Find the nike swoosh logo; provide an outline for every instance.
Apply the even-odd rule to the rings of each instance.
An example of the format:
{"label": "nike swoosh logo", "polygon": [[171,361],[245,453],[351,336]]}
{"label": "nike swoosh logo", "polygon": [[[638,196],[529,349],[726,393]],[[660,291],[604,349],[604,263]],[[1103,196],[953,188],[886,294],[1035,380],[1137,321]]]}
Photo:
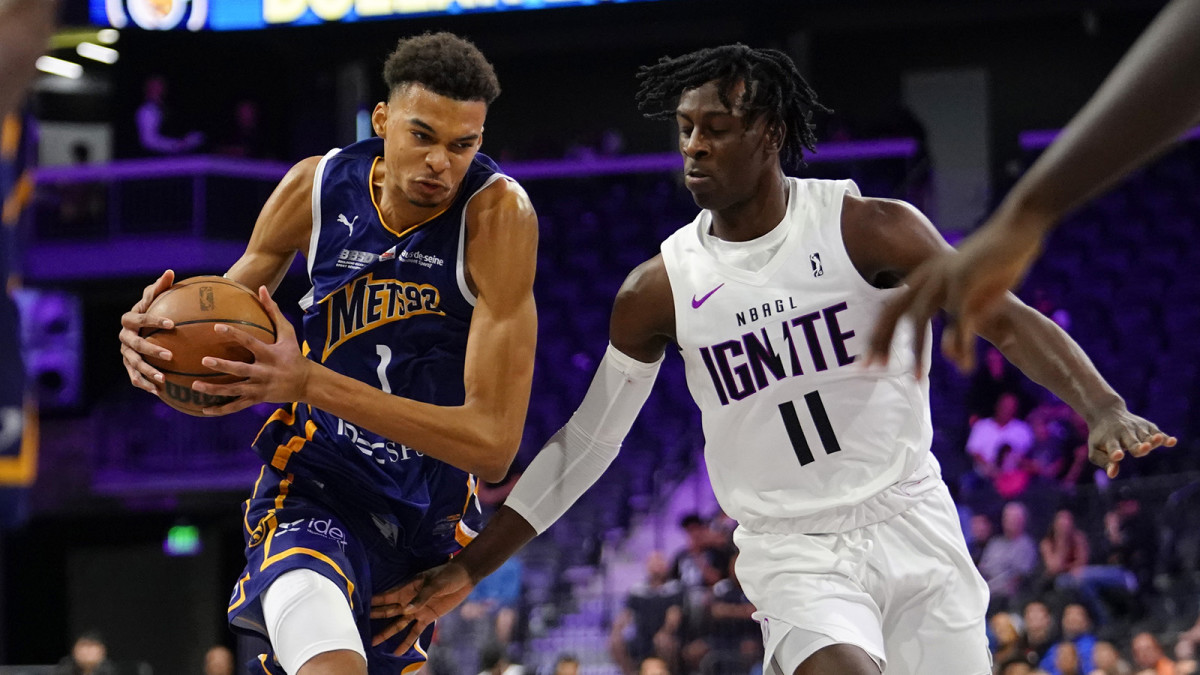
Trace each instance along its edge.
{"label": "nike swoosh logo", "polygon": [[697,309],[708,299],[715,293],[723,287],[725,283],[722,283],[703,296],[703,297],[697,300],[694,294],[691,303],[692,301],[692,308]]}

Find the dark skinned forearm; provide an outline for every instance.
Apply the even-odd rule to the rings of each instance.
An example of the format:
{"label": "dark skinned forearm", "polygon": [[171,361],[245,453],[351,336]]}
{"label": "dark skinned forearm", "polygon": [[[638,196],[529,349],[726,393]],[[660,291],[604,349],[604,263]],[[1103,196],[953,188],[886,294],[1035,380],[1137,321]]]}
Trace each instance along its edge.
{"label": "dark skinned forearm", "polygon": [[526,520],[509,507],[503,505],[476,538],[455,557],[455,561],[465,568],[473,583],[477,584],[480,580],[492,573],[536,536],[536,531]]}
{"label": "dark skinned forearm", "polygon": [[1032,380],[1056,395],[1087,420],[1090,426],[1098,415],[1114,407],[1124,408],[1124,401],[1107,383],[1081,348],[1059,327],[1052,321],[1026,305],[1013,301],[989,321],[982,335],[996,346],[1004,356]]}
{"label": "dark skinned forearm", "polygon": [[1047,230],[1073,208],[1112,185],[1119,178],[1156,155],[1200,119],[1200,0],[1175,0],[1162,11],[1105,80],[1099,89],[1017,184],[1006,201],[1041,218],[1016,221]]}

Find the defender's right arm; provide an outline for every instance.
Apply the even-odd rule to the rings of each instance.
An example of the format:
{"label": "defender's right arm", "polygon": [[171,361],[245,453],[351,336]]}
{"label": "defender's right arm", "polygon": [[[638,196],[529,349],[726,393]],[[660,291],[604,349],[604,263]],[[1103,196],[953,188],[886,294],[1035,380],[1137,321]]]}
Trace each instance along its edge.
{"label": "defender's right arm", "polygon": [[0,0],[0,119],[17,109],[19,103],[24,96],[26,87],[35,73],[34,65],[37,59],[46,52],[49,38],[53,35],[58,5],[57,0]]}
{"label": "defender's right arm", "polygon": [[[309,157],[292,167],[277,186],[260,212],[245,251],[224,276],[254,289],[265,284],[273,293],[281,281],[297,252],[306,253],[312,229],[312,191],[316,169],[321,157]],[[145,288],[142,297],[121,319],[122,328],[119,335],[123,360],[132,385],[157,395],[157,390],[152,381],[163,381],[162,374],[143,360],[143,355],[157,354],[161,358],[170,358],[170,354],[151,344],[139,336],[139,330],[146,327],[172,328],[169,319],[144,313],[154,299],[174,283],[174,272],[168,269],[154,282]]]}
{"label": "defender's right arm", "polygon": [[617,294],[610,322],[610,344],[580,408],[532,461],[507,500],[476,539],[448,564],[426,571],[408,583],[373,598],[372,618],[396,618],[374,641],[379,644],[407,627],[406,639],[395,653],[404,653],[428,625],[463,601],[478,581],[489,574],[557,520],[597,480],[617,454],[619,447],[648,397],[667,346],[674,338],[675,319],[670,285],[661,256],[657,256],[632,271]]}

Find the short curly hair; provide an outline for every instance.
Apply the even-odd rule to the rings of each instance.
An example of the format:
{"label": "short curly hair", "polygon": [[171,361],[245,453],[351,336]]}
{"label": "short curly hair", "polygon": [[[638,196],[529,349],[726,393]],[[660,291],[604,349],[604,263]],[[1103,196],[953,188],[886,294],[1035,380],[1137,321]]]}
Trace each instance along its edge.
{"label": "short curly hair", "polygon": [[482,101],[489,105],[500,95],[500,86],[492,65],[472,42],[448,32],[426,33],[421,35],[400,39],[395,49],[388,57],[384,65],[383,75],[390,96],[400,88],[410,84],[418,84],[437,94],[460,101]]}

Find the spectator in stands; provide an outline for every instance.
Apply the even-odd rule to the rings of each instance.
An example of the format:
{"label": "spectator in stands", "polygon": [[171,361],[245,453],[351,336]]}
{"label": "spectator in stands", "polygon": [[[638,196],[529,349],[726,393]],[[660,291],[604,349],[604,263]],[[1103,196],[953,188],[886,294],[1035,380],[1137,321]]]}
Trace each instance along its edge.
{"label": "spectator in stands", "polygon": [[[991,482],[1000,470],[1013,467],[1026,457],[1033,444],[1033,435],[1029,425],[1017,417],[1019,402],[1017,396],[1011,392],[1004,392],[997,400],[992,417],[980,419],[972,427],[966,445],[966,450],[972,460],[974,470],[965,476],[964,492],[977,494],[983,486]],[[1002,456],[1000,450],[1007,445],[1011,450]]]}
{"label": "spectator in stands", "polygon": [[1096,643],[1093,652],[1093,668],[1089,675],[1132,675],[1132,667],[1121,655],[1115,646],[1110,642],[1102,641]]}
{"label": "spectator in stands", "polygon": [[1140,586],[1149,582],[1154,572],[1157,529],[1153,519],[1143,513],[1140,503],[1135,499],[1126,499],[1119,502],[1105,514],[1103,535],[1096,558],[1100,563],[1130,571]]}
{"label": "spectator in stands", "polygon": [[114,675],[116,671],[113,665],[108,661],[106,644],[101,636],[96,631],[88,631],[78,636],[72,648],[70,655],[63,658],[56,666],[54,670],[54,675]]}
{"label": "spectator in stands", "polygon": [[1026,658],[1025,639],[1023,631],[1023,620],[1018,616],[1008,612],[998,612],[990,617],[989,624],[993,641],[993,663],[1003,663],[1015,659],[1027,664]]}
{"label": "spectator in stands", "polygon": [[1081,669],[1078,651],[1072,642],[1064,641],[1055,645],[1047,656],[1047,660],[1052,660],[1048,667],[1044,662],[1040,668],[1051,675],[1086,675],[1086,671]]}
{"label": "spectator in stands", "polygon": [[1040,601],[1036,600],[1026,604],[1023,614],[1026,632],[1025,648],[1027,661],[1031,664],[1039,664],[1057,640],[1057,630],[1054,624],[1052,616],[1046,604]]}
{"label": "spectator in stands", "polygon": [[667,662],[660,658],[654,657],[647,657],[640,662],[636,675],[672,675]]}
{"label": "spectator in stands", "polygon": [[630,590],[624,608],[614,621],[610,637],[610,650],[614,660],[626,675],[636,672],[633,666],[653,656],[667,663],[678,662],[683,614],[684,593],[680,583],[668,577],[669,569],[661,553],[654,551],[647,560],[647,582]]}
{"label": "spectator in stands", "polygon": [[1026,419],[1034,436],[1029,455],[1029,459],[1038,477],[1056,485],[1060,482],[1068,467],[1068,453],[1083,441],[1074,435],[1074,426],[1067,417],[1075,413],[1059,401],[1042,403],[1031,412]]}
{"label": "spectator in stands", "polygon": [[1131,572],[1117,565],[1090,565],[1090,550],[1086,536],[1076,528],[1073,514],[1069,510],[1063,509],[1056,513],[1050,531],[1040,544],[1043,566],[1047,581],[1051,581],[1058,590],[1076,592],[1100,625],[1108,624],[1112,613],[1101,594],[1105,592],[1130,596],[1137,588],[1136,580]]}
{"label": "spectator in stands", "polygon": [[512,641],[520,598],[521,578],[523,567],[519,557],[515,556],[506,561],[494,574],[481,580],[460,607],[442,619],[443,628],[455,638],[444,646],[453,653],[455,663],[467,673],[481,666],[480,655],[490,645],[496,645],[506,650]]}
{"label": "spectator in stands", "polygon": [[163,76],[155,75],[147,79],[144,85],[144,99],[136,114],[136,123],[140,145],[143,153],[153,155],[175,155],[193,152],[203,145],[205,138],[200,131],[190,131],[177,138],[169,135],[172,131],[172,123],[166,104],[166,99],[168,88],[167,81]]}
{"label": "spectator in stands", "polygon": [[675,555],[672,566],[671,576],[682,584],[685,596],[684,611],[684,636],[688,643],[705,631],[704,621],[713,586],[725,576],[725,571],[728,567],[728,558],[724,552],[715,546],[719,540],[708,526],[698,515],[693,513],[683,517],[680,524],[687,537],[685,548]]}
{"label": "spectator in stands", "polygon": [[970,516],[967,535],[968,549],[973,562],[978,566],[981,560],[987,545],[995,535],[995,528],[991,517],[983,513],[977,513]]}
{"label": "spectator in stands", "polygon": [[237,102],[234,109],[233,122],[228,136],[217,149],[218,154],[235,157],[260,159],[268,156],[260,124],[260,106],[255,100],[244,99]]}
{"label": "spectator in stands", "polygon": [[710,649],[704,658],[700,670],[705,673],[746,672],[757,662],[761,661],[762,652],[761,630],[752,617],[756,609],[743,592],[735,571],[736,555],[730,559],[727,577],[717,582],[712,589],[712,600],[708,608],[708,641]]}
{"label": "spectator in stands", "polygon": [[1059,661],[1059,654],[1065,646],[1070,646],[1073,655],[1071,659],[1075,662],[1075,672],[1090,673],[1094,666],[1093,656],[1096,640],[1092,632],[1092,623],[1086,607],[1079,603],[1071,603],[1064,608],[1061,621],[1062,633],[1062,640],[1052,648],[1039,665],[1053,675],[1067,675]]}
{"label": "spectator in stands", "polygon": [[1132,648],[1135,665],[1137,666],[1139,675],[1175,675],[1174,664],[1165,654],[1160,644],[1155,636],[1148,632],[1141,632],[1134,636],[1132,643]]}
{"label": "spectator in stands", "polygon": [[1194,675],[1198,670],[1198,663],[1196,657],[1195,643],[1185,638],[1180,638],[1176,643],[1174,648],[1175,664],[1175,675]]}
{"label": "spectator in stands", "polygon": [[1023,388],[1024,379],[1018,370],[1009,363],[998,349],[989,345],[985,350],[982,367],[972,375],[967,394],[967,402],[969,421],[972,426],[979,420],[993,413],[1000,398],[1005,393],[1016,394],[1024,409],[1029,407],[1024,399]]}
{"label": "spectator in stands", "polygon": [[1033,672],[1033,667],[1026,661],[1022,658],[1016,658],[1003,661],[998,661],[998,665],[996,671],[996,675],[1031,675]]}
{"label": "spectator in stands", "polygon": [[1009,502],[1002,511],[1002,535],[991,539],[983,553],[979,565],[980,572],[989,586],[993,609],[1007,609],[1025,588],[1037,564],[1037,550],[1033,540],[1026,532],[1028,513],[1022,502]]}
{"label": "spectator in stands", "polygon": [[205,654],[204,665],[204,675],[234,675],[235,671],[235,659],[231,650],[222,645],[216,645],[209,648]]}
{"label": "spectator in stands", "polygon": [[568,653],[563,653],[558,656],[554,666],[553,675],[579,675],[580,663],[578,659],[574,654]]}
{"label": "spectator in stands", "polygon": [[497,643],[492,643],[485,647],[480,655],[480,665],[482,669],[478,675],[524,675],[525,671],[524,667],[514,662],[510,659],[504,646]]}

